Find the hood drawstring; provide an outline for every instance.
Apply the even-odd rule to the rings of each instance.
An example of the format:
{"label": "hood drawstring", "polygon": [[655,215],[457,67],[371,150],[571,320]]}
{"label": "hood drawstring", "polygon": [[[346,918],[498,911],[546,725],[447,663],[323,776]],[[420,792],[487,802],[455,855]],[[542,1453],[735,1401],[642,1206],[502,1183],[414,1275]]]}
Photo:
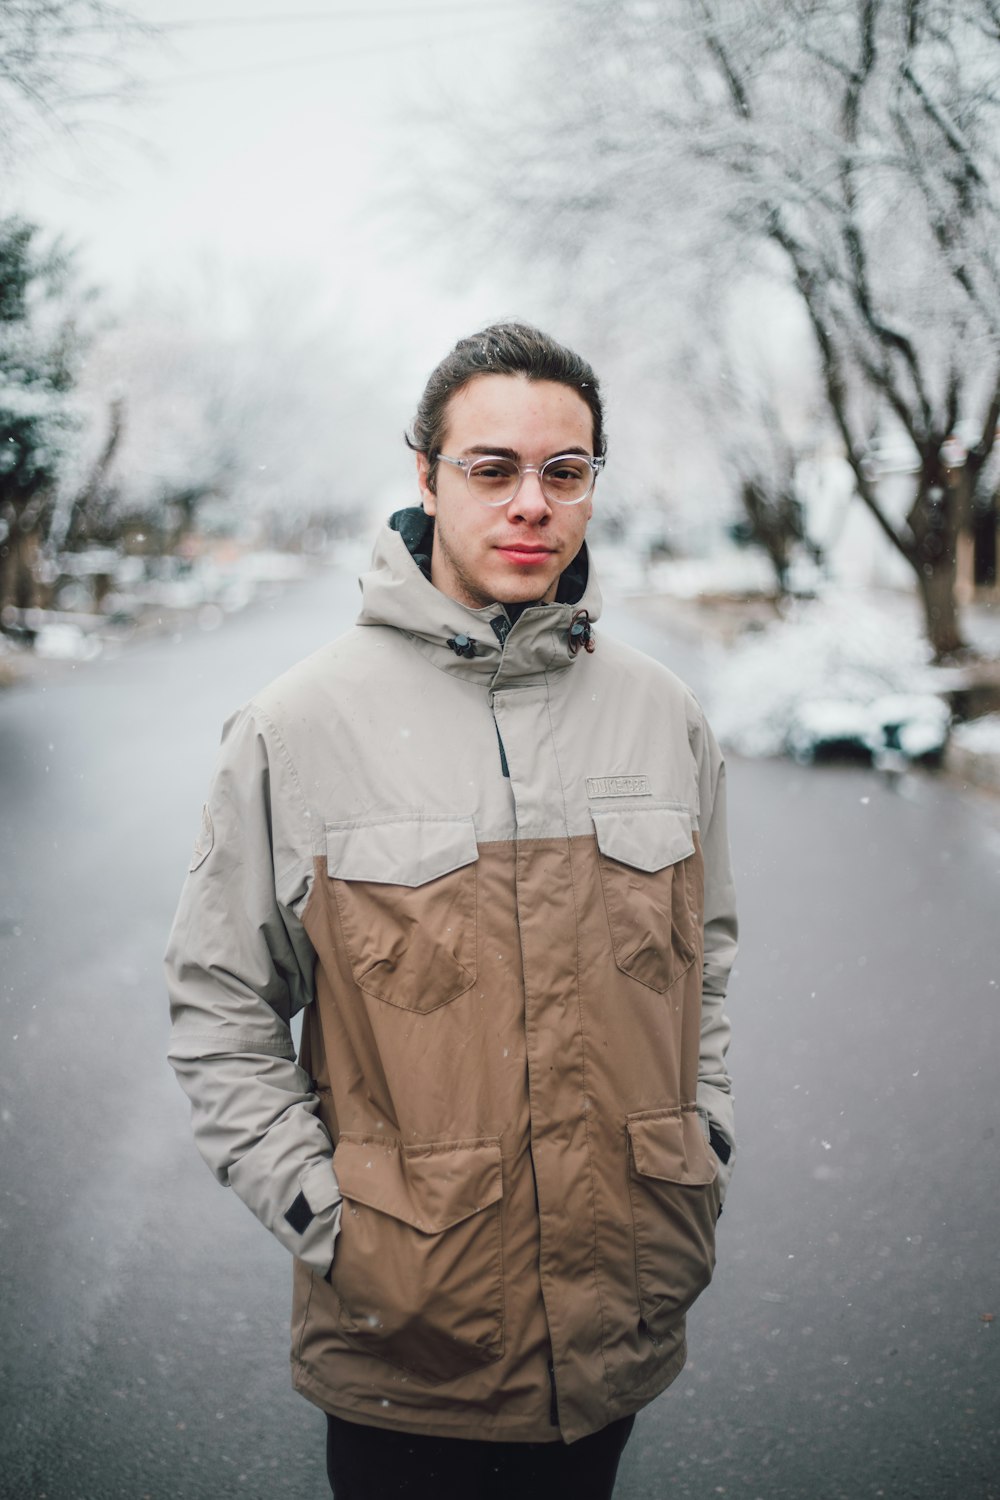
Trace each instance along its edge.
{"label": "hood drawstring", "polygon": [[568,643],[570,654],[575,657],[582,645],[587,653],[593,653],[596,645],[587,609],[581,609],[574,614],[568,633]]}
{"label": "hood drawstring", "polygon": [[447,645],[457,656],[471,659],[477,655],[476,642],[464,634],[459,634],[447,640]]}

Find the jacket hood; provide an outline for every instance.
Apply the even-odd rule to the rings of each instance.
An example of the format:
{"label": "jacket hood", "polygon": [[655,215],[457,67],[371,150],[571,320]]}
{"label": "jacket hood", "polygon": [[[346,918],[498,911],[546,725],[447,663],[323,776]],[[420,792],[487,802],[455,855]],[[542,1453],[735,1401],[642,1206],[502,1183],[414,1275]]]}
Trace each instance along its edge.
{"label": "jacket hood", "polygon": [[569,667],[588,638],[588,627],[600,616],[601,598],[586,544],[562,573],[555,602],[506,607],[498,602],[479,609],[465,606],[434,587],[429,580],[433,519],[415,506],[395,513],[376,538],[371,570],[360,579],[364,604],[357,622],[360,626],[383,625],[405,632],[437,668],[494,687],[535,680],[549,672]]}

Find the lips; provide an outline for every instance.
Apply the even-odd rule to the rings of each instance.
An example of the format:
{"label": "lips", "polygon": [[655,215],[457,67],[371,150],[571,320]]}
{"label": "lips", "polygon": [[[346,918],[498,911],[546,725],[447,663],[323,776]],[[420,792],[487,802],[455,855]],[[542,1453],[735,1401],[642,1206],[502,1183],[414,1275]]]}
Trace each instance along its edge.
{"label": "lips", "polygon": [[497,551],[509,561],[525,565],[539,564],[554,555],[552,549],[536,545],[515,543],[505,546],[498,546]]}

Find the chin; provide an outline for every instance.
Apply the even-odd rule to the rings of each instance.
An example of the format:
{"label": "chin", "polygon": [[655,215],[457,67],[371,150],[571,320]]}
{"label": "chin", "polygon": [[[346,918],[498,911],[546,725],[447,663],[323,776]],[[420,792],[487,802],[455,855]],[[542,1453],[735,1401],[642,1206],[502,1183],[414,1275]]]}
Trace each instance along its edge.
{"label": "chin", "polygon": [[497,602],[505,604],[522,604],[542,599],[553,587],[559,575],[547,571],[544,576],[534,572],[522,575],[512,577],[508,574],[497,580],[492,596]]}

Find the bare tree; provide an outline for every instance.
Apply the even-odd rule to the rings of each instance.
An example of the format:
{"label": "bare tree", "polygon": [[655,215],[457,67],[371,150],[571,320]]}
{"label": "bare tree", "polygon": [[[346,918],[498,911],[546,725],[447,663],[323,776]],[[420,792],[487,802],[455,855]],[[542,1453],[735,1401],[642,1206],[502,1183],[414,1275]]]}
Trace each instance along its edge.
{"label": "bare tree", "polygon": [[140,84],[130,62],[136,47],[159,36],[156,28],[140,22],[127,9],[99,0],[5,0],[0,6],[0,159],[21,158],[41,137],[53,133],[75,139],[84,126],[91,126],[100,107],[109,102],[120,104],[136,97]]}

